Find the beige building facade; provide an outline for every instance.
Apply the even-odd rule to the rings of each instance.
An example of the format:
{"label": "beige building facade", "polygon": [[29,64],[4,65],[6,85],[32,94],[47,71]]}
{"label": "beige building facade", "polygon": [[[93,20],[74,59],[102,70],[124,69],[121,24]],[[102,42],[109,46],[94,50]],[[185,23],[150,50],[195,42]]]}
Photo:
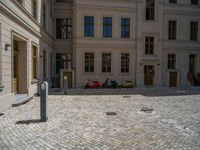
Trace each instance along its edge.
{"label": "beige building facade", "polygon": [[1,88],[0,97],[0,110],[7,108],[16,102],[17,98],[25,95],[30,97],[37,92],[37,81],[48,81],[51,88],[64,88],[64,77],[67,76],[69,88],[83,88],[89,79],[104,82],[107,78],[115,80],[119,83],[125,81],[132,81],[135,87],[160,87],[193,86],[197,85],[200,80],[200,2],[196,0],[98,0],[0,0],[0,84]]}

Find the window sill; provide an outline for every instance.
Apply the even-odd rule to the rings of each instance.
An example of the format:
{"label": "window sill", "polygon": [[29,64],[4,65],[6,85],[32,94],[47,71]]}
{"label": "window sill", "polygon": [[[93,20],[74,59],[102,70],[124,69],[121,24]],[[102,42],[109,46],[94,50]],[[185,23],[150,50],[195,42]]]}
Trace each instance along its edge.
{"label": "window sill", "polygon": [[37,79],[33,79],[31,82],[31,84],[35,84],[39,83],[39,80]]}

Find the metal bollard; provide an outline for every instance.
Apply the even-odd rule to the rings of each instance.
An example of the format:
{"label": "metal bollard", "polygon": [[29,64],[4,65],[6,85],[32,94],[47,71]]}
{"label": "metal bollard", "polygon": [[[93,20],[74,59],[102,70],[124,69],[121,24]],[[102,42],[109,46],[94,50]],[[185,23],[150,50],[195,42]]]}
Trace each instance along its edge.
{"label": "metal bollard", "polygon": [[46,122],[48,119],[48,84],[49,83],[45,82],[41,84],[40,93],[40,110],[41,122]]}

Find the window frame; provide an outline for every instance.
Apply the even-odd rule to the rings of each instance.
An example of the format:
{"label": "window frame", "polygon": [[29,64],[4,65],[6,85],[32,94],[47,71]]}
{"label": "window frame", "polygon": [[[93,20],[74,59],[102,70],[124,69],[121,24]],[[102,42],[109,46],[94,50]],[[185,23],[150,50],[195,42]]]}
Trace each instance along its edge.
{"label": "window frame", "polygon": [[37,4],[37,0],[32,0],[31,2],[32,8],[31,6],[32,11],[32,15],[35,20],[39,19],[38,18],[38,14],[37,10],[38,12],[37,6],[38,2]]}
{"label": "window frame", "polygon": [[[177,35],[178,25],[177,20],[169,20],[168,23],[168,40],[177,40]],[[175,23],[175,26],[174,26],[171,24],[169,23]]]}
{"label": "window frame", "polygon": [[[126,52],[122,52],[120,55],[120,61],[121,63],[120,68],[120,72],[123,74],[129,74],[130,72],[130,53]],[[128,60],[124,59],[127,58],[128,58]]]}
{"label": "window frame", "polygon": [[95,33],[95,17],[93,16],[84,16],[84,37],[94,37]]}
{"label": "window frame", "polygon": [[[191,21],[190,24],[190,40],[193,41],[198,41],[198,37],[199,27],[199,22],[197,21]],[[192,25],[196,25],[196,27],[194,26]],[[195,31],[195,29],[196,29],[196,30]]]}
{"label": "window frame", "polygon": [[[95,68],[95,56],[94,52],[85,52],[84,55],[84,72],[87,73],[94,73],[95,69],[94,66]],[[90,56],[87,57],[89,58],[86,58],[86,54],[89,54]],[[91,56],[91,59],[90,57]],[[87,65],[89,66],[86,66]]]}
{"label": "window frame", "polygon": [[103,52],[102,55],[102,73],[111,73],[112,71],[112,53],[107,52]]}
{"label": "window frame", "polygon": [[[131,19],[129,18],[124,18],[126,17],[122,18],[121,19],[121,38],[128,38],[126,39],[130,38],[130,33],[131,27],[130,29]],[[128,32],[128,37],[127,35]]]}
{"label": "window frame", "polygon": [[38,54],[37,56],[38,52],[38,47],[36,45],[32,44],[32,80],[35,79],[37,79],[37,59],[38,57],[37,58]]}
{"label": "window frame", "polygon": [[154,55],[155,53],[155,37],[153,36],[145,36],[145,55]]}
{"label": "window frame", "polygon": [[113,34],[113,17],[103,17],[103,37],[106,38],[112,38]]}
{"label": "window frame", "polygon": [[145,8],[145,20],[148,21],[154,21],[156,18],[156,0],[152,0],[154,1],[154,6],[152,6],[149,2],[148,4],[148,0],[145,0],[145,5],[146,3]]}
{"label": "window frame", "polygon": [[[56,39],[72,39],[72,18],[56,18]],[[64,28],[65,28],[65,32],[62,32]],[[60,21],[60,24],[58,24],[58,21]],[[63,24],[64,22],[62,21],[65,21],[65,24]],[[65,36],[62,35],[65,34]]]}
{"label": "window frame", "polygon": [[176,68],[176,60],[177,60],[176,56],[177,58],[176,54],[169,53],[167,56],[168,60],[167,58],[167,63],[168,67],[167,65],[168,69],[175,70]]}

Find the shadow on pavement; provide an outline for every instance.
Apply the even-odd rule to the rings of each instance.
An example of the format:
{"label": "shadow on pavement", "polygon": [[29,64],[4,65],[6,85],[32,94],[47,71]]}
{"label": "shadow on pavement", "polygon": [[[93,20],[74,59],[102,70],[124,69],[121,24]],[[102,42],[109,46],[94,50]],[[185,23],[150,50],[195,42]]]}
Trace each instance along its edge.
{"label": "shadow on pavement", "polygon": [[41,120],[39,119],[35,119],[37,120],[26,120],[18,121],[14,124],[19,124],[17,125],[24,124],[29,125],[30,124],[41,123]]}

